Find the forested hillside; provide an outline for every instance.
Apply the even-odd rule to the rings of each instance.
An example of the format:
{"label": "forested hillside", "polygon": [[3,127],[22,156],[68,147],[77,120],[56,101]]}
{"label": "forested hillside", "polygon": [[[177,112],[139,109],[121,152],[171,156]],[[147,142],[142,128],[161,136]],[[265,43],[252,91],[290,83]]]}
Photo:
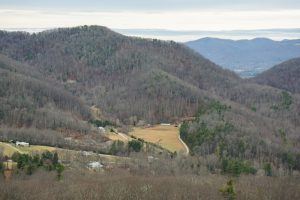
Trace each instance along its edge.
{"label": "forested hillside", "polygon": [[15,140],[21,140],[30,142],[32,144],[40,144],[58,146],[75,145],[65,141],[63,137],[67,137],[71,134],[75,134],[83,136],[93,132],[87,121],[92,118],[89,108],[77,97],[74,96],[55,83],[48,80],[44,79],[42,75],[37,72],[28,65],[14,61],[0,54],[0,122],[1,126],[0,133],[0,137],[2,141]]}
{"label": "forested hillside", "polygon": [[[190,148],[193,154],[205,156],[212,170],[221,168],[221,163],[228,162],[222,170],[226,171],[230,163],[244,165],[250,174],[252,168],[244,163],[250,162],[251,166],[255,164],[261,166],[266,162],[278,168],[282,166],[290,172],[294,169],[299,169],[300,123],[300,95],[290,93],[268,86],[259,85],[240,78],[232,72],[223,69],[183,45],[173,42],[126,37],[100,26],[84,26],[80,27],[59,29],[33,34],[18,32],[0,32],[0,53],[26,64],[14,69],[7,69],[6,64],[2,65],[3,77],[3,95],[8,108],[3,111],[2,124],[7,125],[11,123],[17,126],[45,126],[40,121],[40,113],[45,109],[47,120],[55,122],[48,123],[57,128],[56,118],[87,120],[91,117],[86,106],[96,106],[103,112],[103,116],[113,120],[118,124],[135,125],[142,121],[147,123],[180,122],[185,117],[198,117],[195,121],[187,122],[182,125],[181,136]],[[24,111],[25,120],[21,117],[13,117],[11,121],[9,115],[14,115],[12,107]],[[21,104],[15,103],[15,99],[22,99]],[[40,81],[46,80],[47,84]],[[12,100],[6,100],[12,96]],[[69,118],[66,113],[70,114]]]}
{"label": "forested hillside", "polygon": [[252,79],[255,82],[259,84],[267,85],[289,91],[293,93],[300,93],[300,58],[295,58],[297,59],[292,59],[281,64],[277,65],[265,72],[259,75]]}
{"label": "forested hillside", "polygon": [[[152,122],[157,122],[161,120],[170,120],[174,117],[191,116],[199,103],[199,89],[207,90],[222,91],[225,87],[229,88],[236,82],[241,80],[231,72],[223,70],[209,61],[183,46],[177,43],[126,37],[111,31],[104,27],[92,26],[81,27],[53,30],[31,35],[27,33],[15,32],[16,33],[0,32],[0,52],[12,58],[29,64],[46,77],[64,85],[72,93],[83,98],[90,105],[96,105],[108,113],[112,113],[116,115],[123,121],[135,116],[139,119],[146,119]],[[176,109],[173,105],[177,105]]]}
{"label": "forested hillside", "polygon": [[[58,85],[80,98],[85,104],[90,106],[95,105],[103,110],[105,114],[115,117],[125,123],[131,123],[132,119],[143,120],[150,122],[171,121],[175,118],[189,116],[193,116],[201,105],[206,105],[211,99],[226,100],[250,110],[254,107],[260,115],[275,118],[281,118],[281,115],[271,114],[269,108],[276,104],[280,104],[281,98],[281,92],[272,88],[264,87],[244,81],[231,72],[222,69],[208,60],[184,46],[173,42],[126,37],[99,26],[84,26],[72,28],[66,28],[47,31],[36,34],[31,34],[20,32],[0,32],[0,51],[6,55],[30,66],[29,71]],[[295,123],[297,114],[288,114]],[[299,97],[295,97],[294,102],[297,106]],[[22,67],[24,71],[27,67]]]}

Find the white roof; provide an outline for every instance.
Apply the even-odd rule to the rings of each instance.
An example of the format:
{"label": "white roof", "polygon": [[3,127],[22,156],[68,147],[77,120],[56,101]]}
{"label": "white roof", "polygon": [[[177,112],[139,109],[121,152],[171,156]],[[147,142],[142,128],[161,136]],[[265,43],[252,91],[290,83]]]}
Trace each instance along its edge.
{"label": "white roof", "polygon": [[99,162],[90,162],[88,165],[89,167],[94,169],[101,168],[104,166]]}
{"label": "white roof", "polygon": [[24,142],[20,142],[18,141],[15,143],[19,144],[28,145],[30,143]]}

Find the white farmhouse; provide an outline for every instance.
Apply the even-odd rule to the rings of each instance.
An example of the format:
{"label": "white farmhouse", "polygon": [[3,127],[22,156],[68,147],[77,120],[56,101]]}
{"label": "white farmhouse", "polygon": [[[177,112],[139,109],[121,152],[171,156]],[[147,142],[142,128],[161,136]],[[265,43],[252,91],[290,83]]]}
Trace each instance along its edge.
{"label": "white farmhouse", "polygon": [[16,141],[16,146],[29,147],[29,143],[25,142],[22,142]]}

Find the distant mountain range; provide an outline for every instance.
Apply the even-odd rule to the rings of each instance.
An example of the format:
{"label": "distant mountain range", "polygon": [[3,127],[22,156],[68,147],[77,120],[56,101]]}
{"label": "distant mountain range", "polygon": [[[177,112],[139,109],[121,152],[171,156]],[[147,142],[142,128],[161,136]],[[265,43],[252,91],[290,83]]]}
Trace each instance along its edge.
{"label": "distant mountain range", "polygon": [[300,40],[289,40],[275,41],[270,39],[262,38],[258,38],[250,40],[236,40],[238,41],[224,39],[210,38],[205,38],[185,43],[188,46],[217,64],[222,66],[227,69],[233,70],[242,77],[252,77],[280,63],[300,56]]}
{"label": "distant mountain range", "polygon": [[[129,36],[133,36],[145,38],[152,38],[164,40],[173,40],[177,42],[186,42],[195,40],[206,37],[227,39],[238,40],[245,39],[264,38],[268,38],[277,41],[287,39],[291,40],[300,38],[300,28],[280,29],[274,29],[240,30],[220,30],[216,31],[208,30],[179,30],[157,29],[150,29],[114,28],[113,30],[124,35]],[[36,33],[57,28],[59,27],[38,27],[24,28],[20,27],[18,28],[0,28],[3,30],[11,32],[19,31],[31,33]]]}

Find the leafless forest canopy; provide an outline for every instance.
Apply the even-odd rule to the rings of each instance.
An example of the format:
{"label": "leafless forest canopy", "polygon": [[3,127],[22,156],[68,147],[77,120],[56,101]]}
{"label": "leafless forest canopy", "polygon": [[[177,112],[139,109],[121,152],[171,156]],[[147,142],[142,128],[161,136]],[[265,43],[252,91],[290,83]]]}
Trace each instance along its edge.
{"label": "leafless forest canopy", "polygon": [[[26,140],[33,144],[46,145],[79,150],[83,150],[129,156],[133,153],[125,144],[113,143],[113,150],[105,137],[98,132],[90,122],[97,119],[108,120],[118,129],[126,131],[131,127],[140,124],[154,124],[164,122],[181,123],[180,136],[190,149],[191,154],[187,160],[180,160],[174,152],[161,159],[160,169],[141,165],[134,173],[120,172],[120,176],[98,175],[96,176],[79,172],[73,177],[74,170],[67,171],[64,181],[58,183],[52,180],[51,173],[46,175],[40,172],[29,179],[17,177],[7,185],[0,182],[1,190],[0,199],[45,199],[47,193],[54,194],[48,199],[116,199],[117,195],[121,199],[149,199],[149,195],[154,199],[222,199],[222,194],[217,190],[226,183],[227,177],[220,174],[235,175],[248,174],[234,181],[239,199],[299,199],[299,181],[295,177],[288,181],[283,175],[293,175],[300,171],[300,125],[299,60],[295,59],[282,64],[250,80],[242,79],[232,72],[225,70],[181,44],[174,42],[127,37],[98,26],[83,26],[81,27],[57,29],[34,34],[0,31],[0,137],[1,141],[18,140]],[[152,170],[156,174],[165,172],[162,166],[173,166],[180,168],[168,169],[163,177],[149,175]],[[92,106],[101,109],[101,115],[95,117],[91,110]],[[43,187],[37,187],[36,197],[27,191],[41,183]],[[262,169],[267,176],[277,176],[277,178],[267,177],[254,177]],[[199,173],[204,167],[207,175],[199,180]],[[65,141],[66,137],[76,137],[79,142]],[[146,157],[147,153],[156,153],[153,149],[148,152],[141,152],[141,156]],[[194,117],[194,120],[184,121],[187,117]],[[38,188],[47,188],[45,193]],[[76,192],[64,192],[70,190]]]}

